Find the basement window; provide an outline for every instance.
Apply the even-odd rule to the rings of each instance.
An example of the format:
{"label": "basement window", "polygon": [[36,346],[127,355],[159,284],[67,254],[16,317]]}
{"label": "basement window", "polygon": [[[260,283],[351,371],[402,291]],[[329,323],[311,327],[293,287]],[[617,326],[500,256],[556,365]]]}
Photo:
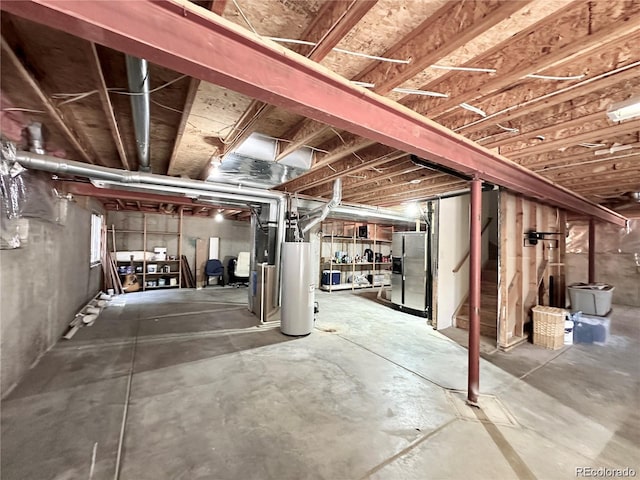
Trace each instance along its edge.
{"label": "basement window", "polygon": [[90,265],[95,266],[101,262],[101,238],[103,219],[102,215],[92,214],[91,219],[91,234],[90,257]]}

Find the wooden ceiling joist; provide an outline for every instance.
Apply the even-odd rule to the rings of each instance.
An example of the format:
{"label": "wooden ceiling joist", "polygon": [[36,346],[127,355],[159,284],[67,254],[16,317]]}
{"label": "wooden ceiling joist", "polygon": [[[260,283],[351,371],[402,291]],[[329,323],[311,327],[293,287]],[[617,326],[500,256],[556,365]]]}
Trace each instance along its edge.
{"label": "wooden ceiling joist", "polygon": [[[456,75],[448,74],[423,88],[449,92],[449,98],[444,99],[425,97],[400,101],[415,110],[435,118],[459,107],[460,103],[471,103],[475,100],[521,81],[526,75],[544,73],[545,70],[575,61],[577,58],[597,54],[598,50],[606,48],[608,44],[618,41],[625,37],[635,35],[640,29],[640,16],[637,6],[630,5],[631,12],[624,12],[621,19],[613,14],[608,18],[609,24],[592,33],[588,22],[588,4],[582,1],[573,1],[564,11],[528,28],[506,42],[491,49],[480,57],[464,64],[468,67],[492,67],[500,69],[501,75],[490,78],[477,75],[468,75],[462,78]],[[563,31],[563,36],[558,35],[558,31]]]}
{"label": "wooden ceiling joist", "polygon": [[[466,2],[448,2],[437,12],[425,20],[406,36],[386,51],[383,56],[389,58],[410,58],[411,62],[404,64],[400,63],[392,65],[379,61],[373,61],[353,79],[353,80],[373,84],[373,90],[383,96],[429,66],[437,62],[478,35],[484,32],[526,5],[530,0],[520,1],[473,0]],[[280,159],[303,145],[310,144],[314,139],[326,132],[327,126],[311,121],[305,121],[293,131],[289,133],[291,142],[278,158]]]}
{"label": "wooden ceiling joist", "polygon": [[444,174],[434,174],[423,179],[417,184],[412,184],[407,181],[401,184],[389,182],[389,186],[382,185],[375,189],[369,189],[366,191],[360,191],[356,194],[346,198],[347,201],[363,202],[367,202],[377,198],[394,198],[403,197],[407,195],[421,195],[428,194],[434,190],[438,190],[438,192],[455,190],[460,183],[468,183],[461,179]]}
{"label": "wooden ceiling joist", "polygon": [[[509,72],[489,80],[480,75],[468,75],[462,78],[453,71],[420,88],[424,90],[445,91],[449,93],[449,99],[407,96],[399,101],[418,113],[434,118],[439,118],[453,109],[458,108],[461,103],[467,103],[518,83],[527,74],[540,72],[551,67],[570,62],[582,57],[590,58],[596,50],[604,48],[601,42],[605,40],[613,42],[630,37],[634,38],[640,28],[640,15],[633,11],[621,30],[616,23],[617,17],[605,28],[591,35],[584,29],[580,30],[583,34],[569,43],[560,43],[540,49],[538,47],[543,37],[545,46],[559,26],[571,21],[575,22],[576,10],[586,9],[584,2],[577,1],[570,4],[559,12],[558,17],[544,20],[519,33],[516,37],[496,46],[484,54],[466,63],[465,67],[483,67],[499,65],[501,71]],[[532,58],[528,51],[537,52]]]}
{"label": "wooden ceiling joist", "polygon": [[[95,43],[89,42],[87,49],[87,55],[91,70],[95,75],[98,93],[104,111],[108,126],[117,149],[122,165],[125,169],[130,170],[131,166],[129,162],[113,107],[107,88],[104,75]],[[87,42],[81,42],[81,48],[85,46]]]}
{"label": "wooden ceiling joist", "polygon": [[[354,174],[350,175],[346,175],[342,177],[342,185],[343,191],[348,192],[353,188],[357,188],[366,185],[372,185],[379,181],[389,179],[396,176],[412,172],[422,168],[414,164],[408,160],[404,161],[396,161],[388,162],[375,166],[367,166]],[[307,191],[306,194],[310,196],[327,197],[332,194],[331,184],[325,183]]]}
{"label": "wooden ceiling joist", "polygon": [[437,198],[439,196],[462,191],[469,189],[469,183],[464,181],[458,181],[457,183],[453,182],[444,186],[397,194],[387,198],[381,198],[378,200],[372,200],[373,204],[382,207],[390,207],[398,204]]}
{"label": "wooden ceiling joist", "polygon": [[[489,129],[493,130],[496,123],[512,126],[508,122],[515,121],[541,111],[548,109],[550,104],[557,104],[570,103],[595,92],[599,92],[604,98],[612,86],[636,79],[640,76],[640,62],[632,62],[619,68],[619,72],[608,75],[609,66],[604,67],[607,71],[566,87],[548,86],[550,85],[542,83],[535,85],[529,82],[522,83],[510,89],[503,94],[493,95],[486,99],[481,100],[478,105],[482,110],[484,103],[498,105],[508,105],[504,112],[494,115],[491,111],[489,117],[481,119],[475,118],[469,122],[462,119],[447,117],[447,126],[475,140],[491,135]],[[458,112],[458,117],[465,118],[469,117],[463,112]],[[499,102],[497,96],[508,96],[508,100],[501,97]]]}
{"label": "wooden ceiling joist", "polygon": [[587,142],[595,142],[602,138],[633,133],[640,131],[640,120],[632,120],[593,131],[590,131],[548,141],[542,141],[536,145],[523,148],[508,153],[509,159],[517,159],[525,156],[534,155],[560,149],[565,147],[574,146]]}
{"label": "wooden ceiling joist", "polygon": [[[371,152],[365,150],[357,157],[353,156],[345,158],[339,162],[316,169],[309,174],[302,177],[298,177],[286,183],[279,187],[285,191],[290,192],[304,192],[320,185],[332,182],[334,179],[357,173],[363,170],[374,168],[385,163],[399,159],[407,155],[403,152],[398,152],[388,147],[383,147],[375,146]],[[328,187],[330,191],[332,187]]]}
{"label": "wooden ceiling joist", "polygon": [[[497,184],[566,209],[619,225],[625,225],[624,217],[584,199],[463,138],[454,134],[431,121],[389,100],[368,92],[321,68],[304,57],[296,56],[273,42],[264,41],[214,14],[200,10],[185,1],[161,2],[142,1],[120,3],[118,10],[99,2],[60,3],[50,0],[39,0],[39,2],[1,2],[0,9],[58,28],[91,41],[100,41],[108,47],[142,57],[176,71],[202,79],[260,100],[271,103],[329,125],[435,162],[492,183]],[[158,25],[171,25],[159,34]],[[212,46],[221,54],[212,54]],[[233,63],[226,57],[233,54]],[[612,21],[620,21],[612,14]],[[605,40],[595,33],[599,41]]]}
{"label": "wooden ceiling joist", "polygon": [[487,148],[495,148],[510,144],[524,141],[525,142],[529,141],[535,137],[540,136],[546,136],[547,134],[557,132],[559,128],[566,129],[582,126],[587,123],[592,121],[603,120],[606,116],[606,112],[598,111],[588,115],[578,117],[561,123],[561,127],[552,121],[550,125],[544,126],[537,128],[529,126],[522,127],[518,133],[514,134],[505,133],[505,138],[488,142],[478,142]]}
{"label": "wooden ceiling joist", "polygon": [[[181,142],[198,90],[201,81],[193,76],[189,82],[187,93],[176,135],[169,161],[167,169],[167,175],[175,175],[175,165]],[[217,15],[221,15],[226,7],[228,0],[212,0],[210,7],[211,11]]]}
{"label": "wooden ceiling joist", "polygon": [[50,98],[43,90],[31,73],[27,70],[3,36],[1,38],[1,45],[2,55],[9,60],[11,66],[17,73],[24,83],[25,88],[28,88],[39,100],[42,107],[56,126],[63,134],[66,140],[69,142],[84,161],[93,164],[98,164],[97,159],[88,142],[84,141],[79,129],[69,124],[69,119],[66,119]]}
{"label": "wooden ceiling joist", "polygon": [[[314,19],[301,36],[301,40],[316,43],[314,47],[306,45],[298,45],[294,50],[312,60],[319,62],[327,55],[377,2],[377,0],[338,0],[325,2]],[[225,140],[226,145],[225,152],[232,152],[247,138],[256,131],[256,127],[260,121],[264,119],[273,107],[254,99],[236,123],[230,133]],[[283,158],[301,146],[287,146],[280,155],[278,159]]]}

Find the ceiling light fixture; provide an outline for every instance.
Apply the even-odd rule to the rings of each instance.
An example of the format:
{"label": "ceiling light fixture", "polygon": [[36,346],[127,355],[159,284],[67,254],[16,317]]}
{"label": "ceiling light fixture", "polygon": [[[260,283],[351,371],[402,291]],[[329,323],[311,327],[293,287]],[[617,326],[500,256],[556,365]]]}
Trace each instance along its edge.
{"label": "ceiling light fixture", "polygon": [[614,122],[619,122],[640,117],[640,96],[636,96],[625,101],[613,104],[608,108],[607,115],[610,120]]}
{"label": "ceiling light fixture", "polygon": [[222,213],[218,212],[215,216],[215,221],[218,222],[218,223],[223,221],[224,219],[224,215],[223,217]]}

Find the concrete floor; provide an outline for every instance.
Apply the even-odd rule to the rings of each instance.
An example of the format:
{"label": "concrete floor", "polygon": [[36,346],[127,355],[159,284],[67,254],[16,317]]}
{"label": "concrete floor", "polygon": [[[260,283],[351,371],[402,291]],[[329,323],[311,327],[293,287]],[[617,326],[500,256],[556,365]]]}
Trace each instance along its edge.
{"label": "concrete floor", "polygon": [[481,365],[481,411],[465,406],[466,349],[427,326],[423,320],[379,305],[371,295],[317,292],[320,310],[315,332],[305,338],[284,337],[274,324],[260,327],[246,309],[246,289],[216,288],[137,293],[117,297],[92,327],[83,328],[71,341],[62,341],[46,354],[2,404],[2,479],[114,479],[191,479],[532,479],[574,479],[578,467],[632,467],[640,475],[640,423],[639,406],[640,310],[616,306],[611,341],[606,347],[578,345],[551,352],[526,344],[509,353],[485,351]]}

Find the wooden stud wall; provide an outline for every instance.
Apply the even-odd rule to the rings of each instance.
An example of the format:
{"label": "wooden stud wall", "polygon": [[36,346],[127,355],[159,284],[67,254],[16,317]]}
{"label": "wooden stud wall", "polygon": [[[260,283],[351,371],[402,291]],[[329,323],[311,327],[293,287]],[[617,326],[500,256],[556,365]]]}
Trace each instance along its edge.
{"label": "wooden stud wall", "polygon": [[[536,305],[564,305],[564,260],[566,227],[565,222],[566,215],[564,211],[503,190],[500,194],[499,215],[500,248],[499,255],[499,283],[498,346],[504,349],[509,349],[527,340],[530,323],[531,308]],[[525,234],[531,230],[542,232],[554,232],[560,234],[548,236],[543,240],[539,240],[536,246],[525,245]],[[550,296],[550,277],[554,278],[554,296]]]}

